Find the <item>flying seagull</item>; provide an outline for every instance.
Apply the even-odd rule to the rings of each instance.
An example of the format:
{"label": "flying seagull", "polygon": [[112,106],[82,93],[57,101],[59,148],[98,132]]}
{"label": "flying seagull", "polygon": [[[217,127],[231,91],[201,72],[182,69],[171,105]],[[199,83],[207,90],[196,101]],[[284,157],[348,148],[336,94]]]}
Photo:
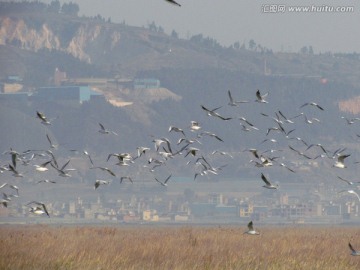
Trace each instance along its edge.
{"label": "flying seagull", "polygon": [[173,0],[164,0],[171,4],[176,5],[180,7],[181,7],[181,5],[175,1]]}
{"label": "flying seagull", "polygon": [[306,151],[315,146],[316,146],[320,147],[322,151],[326,154],[327,154],[327,150],[320,144],[319,143],[317,144],[312,144],[307,147],[305,151]]}
{"label": "flying seagull", "polygon": [[132,183],[133,183],[133,181],[131,177],[127,176],[124,176],[120,178],[120,185],[123,181],[123,180],[127,179],[128,180]]}
{"label": "flying seagull", "polygon": [[91,164],[92,164],[93,167],[94,164],[90,155],[86,150],[83,150],[83,154],[87,156],[88,156],[89,159]]}
{"label": "flying seagull", "polygon": [[238,119],[242,121],[248,125],[252,127],[253,127],[253,128],[258,130],[258,128],[257,128],[250,122],[244,117],[239,117]]}
{"label": "flying seagull", "polygon": [[233,158],[233,156],[227,152],[215,150],[216,151],[214,151],[210,154],[214,155],[218,153],[219,154],[225,156],[226,155],[230,157],[231,158]]}
{"label": "flying seagull", "polygon": [[360,121],[360,118],[355,118],[349,119],[343,116],[341,118],[346,120],[349,125],[354,124],[356,121]]}
{"label": "flying seagull", "polygon": [[262,162],[259,162],[255,160],[250,160],[250,164],[251,162],[255,162],[255,166],[258,167],[268,167],[273,165],[273,162],[269,159],[263,156],[260,156],[260,161]]}
{"label": "flying seagull", "polygon": [[229,89],[228,92],[229,101],[228,105],[231,106],[238,106],[238,104],[243,103],[247,103],[250,101],[236,101],[234,100],[230,91]]}
{"label": "flying seagull", "polygon": [[46,180],[41,180],[35,183],[36,184],[43,183],[41,182],[47,183],[51,183],[55,184],[56,182],[51,180],[45,179]]}
{"label": "flying seagull", "polygon": [[301,138],[299,137],[291,137],[287,139],[292,140],[296,140],[302,142],[304,145],[308,147],[309,144]]}
{"label": "flying seagull", "polygon": [[182,133],[186,138],[186,136],[184,132],[183,129],[173,126],[170,126],[168,130],[168,132],[169,132],[173,131]]}
{"label": "flying seagull", "polygon": [[145,154],[146,150],[147,151],[151,149],[147,147],[137,147],[137,156],[138,158],[142,156],[141,155]]}
{"label": "flying seagull", "polygon": [[56,149],[58,146],[58,145],[52,143],[52,142],[48,134],[46,134],[47,139],[50,145],[50,148]]}
{"label": "flying seagull", "polygon": [[294,173],[295,173],[295,171],[284,164],[285,163],[280,162],[279,165],[286,168],[288,170]]}
{"label": "flying seagull", "polygon": [[247,126],[241,123],[240,124],[240,125],[243,131],[248,132],[254,130],[260,130],[256,127],[252,126]]}
{"label": "flying seagull", "polygon": [[192,131],[196,131],[200,129],[201,129],[201,127],[198,122],[194,121],[191,121],[190,130]]}
{"label": "flying seagull", "polygon": [[52,164],[54,163],[50,163],[51,166],[59,172],[59,176],[66,177],[71,177],[71,175],[67,173],[70,171],[75,171],[75,169],[66,169],[65,171],[66,166],[69,164],[70,160],[70,158],[60,169],[56,167],[56,166]]}
{"label": "flying seagull", "polygon": [[295,116],[291,118],[287,118],[280,110],[278,112],[280,116],[285,120],[282,121],[292,124],[295,123],[291,120],[300,116],[300,115]]}
{"label": "flying seagull", "polygon": [[254,101],[261,103],[268,103],[265,99],[265,98],[268,94],[268,93],[261,95],[259,88],[256,93],[256,98],[258,98]]}
{"label": "flying seagull", "polygon": [[360,251],[355,250],[349,241],[348,245],[351,251],[351,255],[356,256],[360,256]]}
{"label": "flying seagull", "polygon": [[345,182],[349,185],[354,185],[356,183],[360,183],[360,181],[354,182],[347,180],[339,176],[337,176],[339,179]]}
{"label": "flying seagull", "polygon": [[130,154],[128,153],[112,153],[108,155],[107,161],[109,161],[109,159],[113,156],[118,158],[119,162],[124,163],[122,162],[130,161],[132,158]]}
{"label": "flying seagull", "polygon": [[198,135],[198,138],[200,138],[204,135],[205,135],[216,138],[217,140],[223,142],[223,141],[220,137],[213,133],[206,131],[202,132]]}
{"label": "flying seagull", "polygon": [[102,134],[111,134],[109,133],[116,135],[118,135],[116,132],[108,130],[109,129],[105,129],[105,128],[100,122],[99,124],[101,129],[98,131]]}
{"label": "flying seagull", "polygon": [[102,180],[96,180],[94,185],[94,189],[96,189],[101,185],[107,185],[111,182],[110,181]]}
{"label": "flying seagull", "polygon": [[250,221],[247,226],[248,227],[248,231],[244,232],[244,234],[255,235],[259,235],[260,233],[253,228],[253,223],[254,222]]}
{"label": "flying seagull", "polygon": [[177,145],[182,144],[180,143],[184,142],[188,145],[195,143],[195,142],[199,144],[203,144],[198,140],[194,138],[195,139],[192,139],[180,138],[177,143]]}
{"label": "flying seagull", "polygon": [[100,169],[104,171],[106,171],[113,176],[116,177],[115,173],[110,170],[109,168],[105,167],[92,167],[89,169]]}
{"label": "flying seagull", "polygon": [[169,151],[168,152],[172,153],[171,145],[170,141],[166,138],[162,138],[158,139],[153,139],[155,140],[151,141],[155,143],[155,149],[158,153],[159,148],[162,143],[166,143]]}
{"label": "flying seagull", "polygon": [[26,205],[35,204],[39,206],[31,207],[30,212],[34,213],[35,214],[39,215],[46,214],[50,219],[50,216],[48,212],[44,203],[35,201],[31,201]]}
{"label": "flying seagull", "polygon": [[[10,202],[12,199],[12,197],[19,197],[13,194],[9,194],[3,193],[3,195],[2,200],[8,202]],[[6,207],[8,206],[3,205]]]}
{"label": "flying seagull", "polygon": [[278,187],[278,185],[274,185],[270,183],[266,177],[265,177],[263,173],[261,175],[262,180],[266,183],[264,184],[266,185],[262,186],[268,189],[277,189]]}
{"label": "flying seagull", "polygon": [[186,153],[185,157],[189,155],[190,153],[192,156],[196,156],[197,151],[201,150],[199,149],[194,147],[190,147],[186,150],[188,150],[187,155]]}
{"label": "flying seagull", "polygon": [[156,177],[155,180],[163,186],[167,186],[167,182],[168,182],[172,175],[170,174],[166,179],[164,182],[159,181]]}
{"label": "flying seagull", "polygon": [[342,155],[338,156],[338,158],[334,165],[333,166],[333,167],[342,168],[346,168],[346,165],[344,163],[345,158],[349,157],[351,155],[349,154],[345,155]]}
{"label": "flying seagull", "polygon": [[304,117],[306,123],[309,124],[314,124],[315,122],[319,122],[321,121],[317,118],[314,118],[314,117],[310,119],[308,119],[306,115],[303,113],[301,113]]}
{"label": "flying seagull", "polygon": [[304,157],[308,159],[313,159],[302,152],[296,149],[294,149],[291,145],[287,146],[293,151]]}
{"label": "flying seagull", "polygon": [[52,162],[52,160],[45,162],[39,165],[32,165],[37,168],[35,170],[40,172],[44,172],[49,170],[48,169],[46,166]]}
{"label": "flying seagull", "polygon": [[47,118],[44,113],[37,111],[36,114],[37,112],[37,117],[40,119],[42,124],[47,125],[51,125],[51,121],[55,119],[50,120],[48,119]]}
{"label": "flying seagull", "polygon": [[227,121],[233,119],[231,118],[226,118],[222,116],[216,112],[214,111],[216,110],[221,107],[216,108],[212,110],[211,110],[207,108],[202,105],[201,104],[201,108],[208,113],[207,114],[207,115],[219,118],[219,119]]}
{"label": "flying seagull", "polygon": [[314,106],[321,110],[324,110],[321,106],[314,102],[308,102],[299,107],[302,108],[309,105]]}

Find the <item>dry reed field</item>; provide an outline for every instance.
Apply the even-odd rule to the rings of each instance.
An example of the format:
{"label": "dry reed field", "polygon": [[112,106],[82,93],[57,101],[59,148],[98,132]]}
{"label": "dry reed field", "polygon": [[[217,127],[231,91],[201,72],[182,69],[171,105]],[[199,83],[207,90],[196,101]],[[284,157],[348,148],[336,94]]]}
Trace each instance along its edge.
{"label": "dry reed field", "polygon": [[275,269],[332,269],[341,270],[360,269],[360,256],[351,256],[348,246],[350,240],[354,247],[360,250],[360,229],[355,227],[260,227],[261,235],[257,236],[244,235],[245,227],[201,227],[193,226],[175,227],[125,226],[121,227],[71,226],[62,226],[58,227],[42,225],[16,226],[5,225],[0,227],[0,269],[107,269],[202,269]]}

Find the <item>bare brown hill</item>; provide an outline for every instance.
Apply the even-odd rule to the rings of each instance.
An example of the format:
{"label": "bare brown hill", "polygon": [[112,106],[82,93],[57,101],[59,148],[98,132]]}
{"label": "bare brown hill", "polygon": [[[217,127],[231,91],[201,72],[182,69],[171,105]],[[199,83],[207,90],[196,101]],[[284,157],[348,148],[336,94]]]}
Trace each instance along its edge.
{"label": "bare brown hill", "polygon": [[98,18],[89,18],[42,12],[42,13],[26,12],[0,15],[0,60],[2,64],[0,70],[0,77],[4,78],[8,75],[18,74],[24,77],[29,84],[47,83],[55,67],[60,67],[72,77],[102,75],[111,76],[133,77],[141,70],[160,70],[164,68],[197,68],[216,68],[255,74],[263,74],[275,76],[296,77],[317,77],[339,82],[350,83],[356,86],[360,85],[360,59],[359,54],[349,54],[321,53],[316,55],[307,53],[276,53],[259,45],[253,49],[246,49],[246,44],[242,47],[235,46],[225,47],[220,44],[214,39],[199,34],[186,39],[179,38],[175,35],[168,35],[159,27],[136,27],[108,22]]}

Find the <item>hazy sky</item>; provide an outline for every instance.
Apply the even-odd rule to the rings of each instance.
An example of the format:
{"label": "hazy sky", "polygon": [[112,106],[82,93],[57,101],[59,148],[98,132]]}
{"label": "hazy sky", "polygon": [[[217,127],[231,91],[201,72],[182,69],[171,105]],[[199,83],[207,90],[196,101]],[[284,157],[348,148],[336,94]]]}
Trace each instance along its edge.
{"label": "hazy sky", "polygon": [[[292,51],[297,52],[301,47],[311,45],[316,53],[329,51],[338,52],[360,52],[360,1],[356,0],[263,0],[176,0],[183,6],[179,7],[169,4],[164,0],[71,0],[80,5],[80,14],[91,16],[99,14],[105,18],[111,17],[112,22],[121,22],[125,20],[126,24],[136,26],[146,26],[153,21],[164,28],[166,33],[170,33],[174,29],[182,39],[199,33],[214,38],[223,45],[227,46],[237,41],[248,44],[249,39],[254,39],[256,43],[276,51]],[[352,12],[291,12],[287,10],[293,6],[313,6],[320,7],[324,6],[333,7],[354,7]],[[270,12],[273,7],[278,8],[285,8],[285,12]]]}

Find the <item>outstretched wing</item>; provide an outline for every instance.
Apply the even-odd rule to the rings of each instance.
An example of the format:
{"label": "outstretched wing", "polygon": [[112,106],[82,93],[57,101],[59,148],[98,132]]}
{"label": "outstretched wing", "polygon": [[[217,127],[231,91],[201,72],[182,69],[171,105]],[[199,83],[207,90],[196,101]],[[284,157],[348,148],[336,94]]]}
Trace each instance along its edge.
{"label": "outstretched wing", "polygon": [[355,253],[356,251],[353,247],[349,241],[348,247],[349,245],[350,250]]}
{"label": "outstretched wing", "polygon": [[342,163],[344,162],[345,158],[349,157],[351,155],[349,154],[347,155],[342,155],[338,157],[338,161]]}
{"label": "outstretched wing", "polygon": [[171,177],[173,175],[170,174],[164,182],[165,185]]}
{"label": "outstretched wing", "polygon": [[261,177],[263,181],[264,181],[266,185],[271,185],[271,184],[264,175],[262,172]]}
{"label": "outstretched wing", "polygon": [[100,123],[99,124],[100,126],[103,131],[105,131],[105,130],[104,126]]}

